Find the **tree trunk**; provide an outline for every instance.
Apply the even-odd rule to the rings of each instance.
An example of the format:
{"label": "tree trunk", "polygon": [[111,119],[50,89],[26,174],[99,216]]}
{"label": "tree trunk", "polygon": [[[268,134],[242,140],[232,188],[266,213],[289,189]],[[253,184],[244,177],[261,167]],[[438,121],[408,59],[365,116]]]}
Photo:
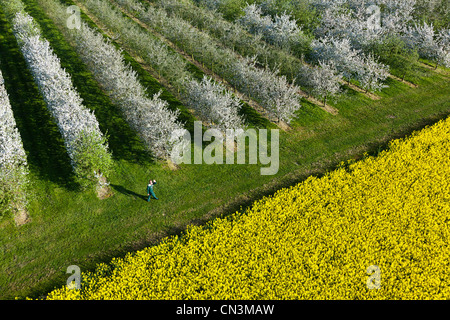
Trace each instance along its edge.
{"label": "tree trunk", "polygon": [[101,176],[98,179],[98,183],[96,187],[96,191],[98,199],[103,200],[108,198],[114,195],[114,194],[106,178],[107,177]]}
{"label": "tree trunk", "polygon": [[26,208],[19,206],[13,203],[12,206],[13,208],[15,225],[18,227],[25,224],[30,222],[32,220],[31,219],[28,212]]}
{"label": "tree trunk", "polygon": [[180,167],[169,158],[167,158],[167,164],[169,168],[171,171],[175,171],[179,169]]}
{"label": "tree trunk", "polygon": [[227,141],[229,140],[225,139],[224,142],[226,150],[229,151],[234,154],[237,150],[237,144],[235,140]]}

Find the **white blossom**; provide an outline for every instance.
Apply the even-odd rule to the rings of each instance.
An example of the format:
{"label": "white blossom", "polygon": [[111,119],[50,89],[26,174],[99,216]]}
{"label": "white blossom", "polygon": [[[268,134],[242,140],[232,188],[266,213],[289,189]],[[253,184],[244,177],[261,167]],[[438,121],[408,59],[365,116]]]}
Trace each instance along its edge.
{"label": "white blossom", "polygon": [[273,20],[271,16],[263,14],[261,7],[255,4],[251,4],[243,8],[244,15],[238,20],[240,24],[244,26],[250,33],[260,35],[268,42],[281,48],[288,49],[295,45],[299,38],[301,30],[296,21],[288,14],[284,13],[280,15],[276,15]]}
{"label": "white blossom", "polygon": [[375,57],[371,54],[364,57],[364,68],[359,69],[360,73],[357,76],[358,81],[359,81],[362,88],[366,89],[366,91],[378,91],[388,86],[382,82],[387,78],[389,74],[388,67],[378,62]]}
{"label": "white blossom", "polygon": [[317,61],[332,62],[335,68],[345,77],[349,80],[353,79],[360,82],[361,86],[366,89],[375,91],[385,87],[381,82],[385,81],[388,75],[388,67],[376,61],[375,57],[371,54],[367,55],[361,50],[354,49],[351,45],[350,40],[345,38],[341,40],[332,38],[320,38],[322,39],[312,41],[312,53]]}
{"label": "white blossom", "polygon": [[126,46],[130,48],[145,60],[151,64],[152,68],[156,70],[158,74],[170,81],[172,85],[179,88],[179,84],[190,74],[187,68],[187,62],[178,54],[172,51],[166,43],[146,32],[137,24],[133,21],[123,16],[122,12],[108,1],[94,0],[82,0],[83,4],[103,22],[107,27],[111,31],[124,42]]}
{"label": "white blossom", "polygon": [[[373,42],[379,41],[384,37],[388,35],[400,35],[404,33],[408,25],[413,19],[412,14],[414,10],[415,0],[355,0],[327,1],[313,0],[313,4],[322,11],[321,23],[315,32],[317,37],[323,37],[348,38],[351,42],[353,47],[363,49],[369,46]],[[377,28],[373,28],[370,23],[374,15],[379,15],[380,24]],[[378,7],[378,11],[373,12],[368,9]]]}
{"label": "white blossom", "polygon": [[344,9],[337,6],[333,6],[326,9],[325,10],[322,15],[322,20],[320,25],[315,32],[317,37],[333,37],[338,39],[342,39],[346,38],[350,40],[353,47],[360,49],[368,45],[373,41],[380,37],[382,30],[381,28],[372,28],[368,22],[369,17],[366,12],[366,7],[359,7],[355,10]]}
{"label": "white blossom", "polygon": [[26,206],[26,197],[24,189],[28,182],[28,166],[27,159],[20,134],[17,128],[16,123],[10,103],[4,84],[3,76],[0,70],[0,189],[6,192],[5,188],[13,192],[13,198],[9,205],[11,206],[13,201],[16,207],[22,207]]}
{"label": "white blossom", "polygon": [[299,88],[293,84],[289,84],[285,76],[279,76],[279,71],[266,68],[262,69],[257,67],[255,58],[250,58],[240,59],[229,65],[233,77],[232,82],[245,93],[252,97],[261,104],[264,109],[279,120],[289,123],[294,116],[294,114],[301,106],[299,102]]}
{"label": "white blossom", "polygon": [[450,66],[450,48],[449,43],[450,33],[449,29],[442,29],[438,32],[435,32],[433,24],[428,24],[425,22],[422,24],[415,23],[414,25],[407,28],[403,38],[410,48],[416,48],[421,57],[430,60],[448,67]]}
{"label": "white blossom", "polygon": [[[61,67],[60,60],[53,52],[48,41],[41,38],[40,31],[34,22],[31,16],[24,12],[18,12],[13,20],[13,30],[25,59],[51,114],[55,120],[63,139],[74,169],[76,172],[79,165],[80,157],[87,153],[93,152],[104,157],[109,157],[108,147],[101,132],[95,114],[82,105],[82,100],[78,93],[73,86],[70,75]],[[83,138],[87,136],[91,137],[93,144],[86,145],[87,140]],[[95,148],[96,150],[85,150],[84,147]],[[107,168],[96,168],[106,172]]]}
{"label": "white blossom", "polygon": [[438,45],[438,59],[439,63],[440,63],[448,68],[450,68],[450,29],[448,28],[443,28],[438,32],[436,40]]}
{"label": "white blossom", "polygon": [[333,61],[336,68],[348,79],[354,79],[358,71],[358,69],[363,67],[362,58],[361,60],[362,54],[360,50],[355,50],[351,45],[350,40],[345,38],[341,40],[333,38],[324,37],[311,42],[312,55],[316,61]]}
{"label": "white blossom", "polygon": [[[224,47],[215,39],[206,33],[199,30],[186,21],[176,16],[170,16],[162,9],[150,7],[139,15],[142,20],[163,34],[166,38],[177,43],[186,51],[197,56],[201,61],[214,66],[214,71],[240,91],[256,101],[271,115],[289,122],[295,111],[300,107],[297,94],[298,88],[288,83],[285,76],[279,76],[279,72],[257,66],[255,59],[242,58],[230,49]],[[119,4],[125,1],[128,5],[135,0],[118,0]],[[182,88],[189,95],[188,90],[195,87]],[[204,106],[200,105],[193,109],[201,110]],[[196,102],[190,99],[191,104]]]}
{"label": "white blossom", "polygon": [[190,80],[186,85],[186,99],[187,105],[195,109],[204,118],[213,123],[211,127],[219,129],[224,132],[228,129],[244,129],[244,119],[237,113],[242,106],[242,102],[231,94],[223,85],[212,80],[210,77],[204,76],[201,82],[194,80]]}
{"label": "white blossom", "polygon": [[339,73],[332,61],[328,62],[319,61],[318,66],[314,67],[311,75],[310,82],[313,89],[313,93],[317,96],[323,99],[324,106],[326,105],[327,99],[330,97],[336,96],[340,91],[340,82],[342,78],[342,74]]}
{"label": "white blossom", "polygon": [[104,89],[113,102],[119,106],[127,121],[138,134],[146,145],[157,157],[166,159],[170,156],[173,143],[170,139],[173,132],[183,128],[177,120],[179,113],[167,109],[168,103],[159,98],[160,93],[154,95],[151,99],[147,98],[145,89],[140,83],[136,73],[129,64],[126,64],[121,51],[111,44],[109,40],[105,40],[101,34],[92,29],[84,23],[79,31],[75,31],[76,49],[96,79]]}
{"label": "white blossom", "polygon": [[377,0],[377,5],[382,6],[384,9],[382,17],[383,29],[384,34],[392,33],[399,34],[403,33],[406,29],[406,27],[413,19],[413,13],[415,9],[416,0]]}
{"label": "white blossom", "polygon": [[425,22],[422,24],[415,23],[414,25],[407,28],[404,38],[405,41],[409,47],[418,49],[419,55],[422,57],[429,59],[435,59],[438,45],[435,39],[435,33],[434,28],[432,24],[428,24]]}

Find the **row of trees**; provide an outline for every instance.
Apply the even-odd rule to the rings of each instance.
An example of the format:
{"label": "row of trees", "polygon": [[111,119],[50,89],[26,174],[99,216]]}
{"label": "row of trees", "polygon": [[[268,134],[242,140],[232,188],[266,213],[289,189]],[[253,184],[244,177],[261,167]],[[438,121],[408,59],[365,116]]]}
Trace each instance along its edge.
{"label": "row of trees", "polygon": [[[344,0],[340,1],[330,0],[297,0],[293,1],[277,0],[252,0],[247,4],[243,1],[232,1],[234,5],[239,6],[239,14],[235,15],[234,19],[246,25],[251,32],[262,35],[265,40],[273,44],[278,44],[270,40],[270,32],[275,30],[274,25],[282,14],[285,18],[285,23],[291,27],[284,29],[286,33],[283,38],[294,38],[291,32],[300,30],[298,39],[307,39],[312,34],[317,39],[312,44],[317,44],[322,42],[341,41],[343,51],[349,41],[352,50],[364,54],[364,58],[359,60],[366,60],[366,67],[361,69],[361,61],[354,61],[356,68],[365,72],[353,72],[356,81],[367,90],[376,90],[380,88],[385,77],[388,64],[392,68],[392,72],[403,78],[413,67],[419,57],[434,61],[438,65],[449,66],[449,30],[443,14],[441,14],[441,28],[437,28],[423,20],[424,12],[445,9],[444,1],[402,0],[397,1],[385,0]],[[326,57],[319,57],[314,51],[314,47],[305,49],[304,45],[292,51],[298,55],[313,53],[309,57],[312,63],[319,67],[318,60],[331,61]],[[206,0],[193,0],[198,4],[225,13],[224,6],[231,2],[227,0],[214,1]],[[312,73],[301,74],[297,79],[302,80],[302,86],[311,81]],[[340,64],[338,59],[332,63],[348,79],[345,70],[340,69]],[[298,29],[289,24],[296,20]],[[379,70],[379,65],[384,70],[380,73],[371,71]],[[299,21],[307,23],[304,27]],[[370,83],[375,84],[371,89]],[[310,70],[302,67],[298,69]],[[309,19],[305,16],[315,17]],[[439,21],[433,19],[429,21]]]}
{"label": "row of trees", "polygon": [[293,20],[289,14],[284,13],[280,15],[276,14],[274,18],[267,15],[263,15],[261,8],[255,4],[252,4],[247,6],[243,9],[244,15],[238,19],[239,23],[245,27],[250,33],[261,35],[266,41],[283,49],[289,50],[300,45],[300,38],[302,34],[301,30],[294,19]]}
{"label": "row of trees", "polygon": [[[311,0],[310,4],[317,12],[321,12],[319,23],[313,32],[316,39],[312,41],[310,50],[307,54],[307,59],[314,64],[318,65],[318,61],[329,62],[348,80],[355,80],[362,87],[368,91],[376,91],[384,87],[383,82],[388,75],[388,66],[392,67],[393,71],[404,79],[405,75],[412,69],[419,57],[434,61],[438,65],[450,66],[449,29],[444,27],[438,30],[431,24],[416,21],[414,17],[417,9],[417,0],[401,0],[397,1],[383,0],[358,1],[352,0],[333,1],[329,0]],[[245,6],[242,11],[243,16],[237,20],[244,24],[250,32],[262,34],[267,33],[271,28],[278,16],[279,12],[274,11],[275,3],[280,1],[264,1],[259,7],[254,4]],[[297,29],[291,28],[300,34],[300,39],[305,35]],[[305,74],[306,81],[313,80]],[[271,11],[271,16],[263,15]]]}
{"label": "row of trees", "polygon": [[425,21],[422,25],[416,23],[414,26],[408,27],[405,34],[401,35],[403,39],[408,47],[417,49],[419,55],[424,58],[435,62],[437,67],[439,64],[450,68],[450,29],[441,29],[436,33],[432,24],[428,25]]}
{"label": "row of trees", "polygon": [[[277,71],[291,81],[293,81],[304,90],[319,98],[327,97],[331,92],[319,91],[316,82],[318,76],[327,74],[324,72],[318,72],[319,65],[312,67],[305,65],[302,54],[298,54],[299,51],[304,52],[308,51],[311,45],[310,38],[301,33],[296,39],[292,41],[289,48],[285,47],[281,48],[274,45],[269,45],[264,39],[264,35],[256,31],[256,27],[252,30],[255,34],[250,33],[245,27],[245,24],[229,21],[223,18],[220,13],[203,7],[199,7],[188,1],[162,0],[153,0],[152,3],[156,7],[164,9],[168,14],[169,18],[176,19],[182,18],[187,21],[192,25],[206,33],[217,42],[233,51],[237,51],[241,56],[250,56],[253,58],[247,60],[248,65],[267,67]],[[331,88],[340,87],[341,78],[337,72],[332,79],[336,82],[327,87]],[[128,6],[128,9],[134,11],[136,15],[143,11],[142,6],[141,8]],[[267,17],[263,19],[269,25],[274,22]],[[119,0],[122,2],[130,3],[130,0]],[[287,107],[284,112],[293,112]],[[292,21],[290,17],[286,15],[286,19]],[[258,14],[263,14],[259,9]],[[293,56],[295,52],[299,56]],[[278,32],[283,29],[279,27]],[[298,47],[299,43],[301,48]]]}
{"label": "row of trees", "polygon": [[251,96],[256,97],[262,106],[272,115],[276,117],[278,121],[282,121],[289,123],[294,117],[295,113],[301,106],[299,100],[299,88],[295,85],[288,83],[285,76],[279,76],[279,70],[271,70],[268,68],[259,68],[254,57],[250,58],[246,58],[237,60],[232,64],[233,76],[233,83],[243,92]]}
{"label": "row of trees", "polygon": [[[335,38],[325,35],[324,36],[311,42],[307,57],[312,64],[319,65],[318,61],[330,62],[349,80],[357,80],[366,91],[376,91],[384,87],[383,82],[388,77],[388,68],[376,60],[373,55],[366,55],[360,50],[354,49],[347,38]],[[260,6],[254,4],[246,6],[243,10],[244,14],[238,21],[250,32],[254,34],[261,34],[268,42],[283,48],[287,46],[294,48],[298,46],[298,41],[305,37],[299,28],[292,27],[276,28],[277,24],[281,23],[286,26],[297,25],[296,21],[286,14],[282,14],[283,20],[277,14],[274,19],[270,16],[264,15]],[[291,39],[282,43],[278,43],[271,38]]]}
{"label": "row of trees", "polygon": [[170,157],[173,145],[179,141],[171,134],[182,129],[183,125],[178,122],[179,110],[173,111],[167,108],[168,102],[159,98],[161,92],[154,94],[152,98],[147,97],[145,89],[140,83],[134,70],[124,60],[122,53],[99,33],[89,28],[84,22],[79,31],[75,33],[76,48],[80,56],[113,102],[119,106],[126,120],[137,133],[146,146],[158,159],[166,159]]}
{"label": "row of trees", "polygon": [[17,128],[16,123],[4,83],[3,76],[0,70],[0,216],[9,209],[18,210],[22,210],[26,208],[27,204],[27,196],[26,196],[28,181],[28,168],[27,159],[20,134]]}
{"label": "row of trees", "polygon": [[387,78],[389,74],[389,68],[383,64],[378,62],[372,54],[367,55],[360,50],[355,49],[351,46],[350,41],[346,38],[340,40],[326,37],[313,41],[311,55],[315,61],[323,61],[333,63],[337,70],[348,80],[357,80],[361,87],[369,91],[378,91],[385,87],[383,83]]}
{"label": "row of trees", "polygon": [[58,57],[54,54],[49,42],[41,37],[41,31],[31,16],[26,13],[23,4],[20,0],[2,0],[3,7],[8,15],[12,20],[13,30],[21,51],[50,112],[54,119],[62,136],[75,173],[81,185],[86,187],[97,183],[101,172],[107,176],[112,166],[112,156],[108,149],[107,139],[100,130],[95,115],[83,105],[81,98],[73,86],[70,75],[62,68]]}
{"label": "row of trees", "polygon": [[173,85],[178,90],[180,90],[183,79],[192,76],[188,69],[187,62],[179,55],[168,47],[165,43],[148,33],[143,31],[140,26],[124,16],[119,10],[111,5],[109,1],[93,0],[80,0],[90,12],[91,12],[118,38],[136,53],[151,64],[152,68],[157,72],[159,76],[163,77]]}
{"label": "row of trees", "polygon": [[191,80],[186,83],[186,91],[185,100],[188,106],[194,107],[202,115],[204,119],[209,119],[211,127],[218,129],[222,132],[226,132],[227,129],[234,129],[237,133],[239,129],[243,129],[245,128],[243,116],[239,114],[239,111],[242,107],[242,102],[237,98],[220,83],[217,82],[205,75],[201,82],[195,80]]}
{"label": "row of trees", "polygon": [[[292,53],[267,44],[260,36],[255,36],[247,31],[240,24],[231,22],[223,18],[220,13],[197,6],[191,2],[187,1],[167,0],[153,0],[152,4],[157,7],[165,10],[170,18],[181,18],[204,33],[208,34],[210,38],[212,38],[220,45],[226,47],[242,56],[255,57],[259,65],[272,69],[279,69],[281,74],[286,76],[289,81],[298,80],[297,75],[299,69],[303,62],[299,57],[295,57]],[[297,85],[301,86],[304,84],[296,82]],[[309,43],[304,45],[309,47]]]}
{"label": "row of trees", "polygon": [[[404,61],[399,65],[401,69],[410,67],[411,61],[408,57],[417,53],[420,57],[434,61],[438,65],[450,66],[450,56],[448,35],[449,31],[448,27],[437,30],[433,25],[426,22],[419,22],[414,19],[414,14],[416,7],[416,0],[401,0],[397,1],[383,0],[362,1],[350,0],[341,1],[321,0],[313,0],[313,4],[322,10],[321,24],[315,31],[316,37],[332,37],[340,39],[347,38],[355,48],[381,55],[382,60],[398,65],[402,56]],[[393,38],[398,44],[397,49],[398,55],[389,58],[389,51],[382,48],[392,46]]]}
{"label": "row of trees", "polygon": [[[421,57],[431,60],[442,65],[449,66],[448,45],[445,39],[450,26],[448,0],[400,0],[396,1],[388,0],[271,0],[249,0],[249,4],[254,8],[256,4],[264,14],[276,18],[280,14],[286,15],[286,11],[293,18],[309,33],[313,34],[318,38],[322,37],[349,38],[355,48],[375,53],[381,53],[380,46],[384,46],[385,41],[392,45],[392,37],[403,42],[399,47],[407,46],[402,50],[405,57],[417,51]],[[246,0],[192,0],[198,4],[227,14],[227,7],[234,7],[233,20],[245,15],[246,5]],[[398,55],[391,61],[396,65],[400,64]],[[390,60],[387,55],[379,56],[383,62]],[[409,58],[402,63],[408,68]],[[270,22],[266,17],[261,20]]]}
{"label": "row of trees", "polygon": [[67,38],[73,43],[78,54],[114,104],[118,105],[126,120],[138,134],[145,145],[159,159],[169,159],[174,145],[180,141],[172,132],[180,132],[184,126],[177,120],[179,113],[167,109],[168,102],[159,98],[160,93],[155,94],[152,98],[148,98],[145,89],[139,81],[136,73],[130,65],[126,63],[121,50],[116,48],[109,40],[105,39],[103,35],[89,27],[85,22],[80,23],[80,28],[66,29],[67,8],[57,0],[41,0],[41,4],[46,10],[48,14],[62,29]]}
{"label": "row of trees", "polygon": [[424,22],[435,25],[439,29],[449,29],[450,25],[450,13],[448,0],[416,0],[415,9],[413,16],[415,20],[420,22]]}
{"label": "row of trees", "polygon": [[[253,34],[262,36],[267,42],[285,50],[287,45],[290,50],[298,55],[306,54],[306,60],[313,66],[303,65],[298,67],[298,82],[309,89],[310,93],[323,99],[325,106],[328,96],[336,96],[340,91],[340,83],[344,77],[349,81],[354,80],[367,91],[377,91],[385,87],[384,82],[390,73],[388,67],[381,63],[371,54],[366,55],[360,50],[354,49],[348,39],[337,39],[325,37],[308,42],[300,39],[308,39],[300,28],[275,28],[280,18],[277,14],[274,18],[264,14],[262,8],[264,4],[259,6],[252,4],[243,8],[243,16],[236,21]],[[282,44],[271,40],[271,37],[279,36],[279,32],[285,32],[281,39],[292,39]],[[298,23],[284,12],[282,22],[291,25]],[[308,43],[308,48],[299,45],[301,42]],[[295,49],[300,47],[304,48],[300,51]]]}
{"label": "row of trees", "polygon": [[300,107],[298,89],[294,84],[288,82],[285,76],[280,76],[278,70],[258,67],[254,59],[243,58],[228,48],[222,46],[220,42],[206,33],[194,27],[188,22],[176,16],[169,16],[164,9],[151,6],[139,9],[140,3],[134,0],[116,0],[117,3],[129,11],[135,11],[140,20],[146,23],[198,60],[202,62],[240,91],[257,101],[269,115],[283,121],[288,122],[292,119],[294,112]]}
{"label": "row of trees", "polygon": [[[218,128],[244,128],[244,119],[237,115],[241,104],[236,102],[235,98],[230,98],[232,94],[224,90],[218,90],[217,85],[209,86],[207,80],[197,79],[196,75],[188,70],[187,63],[179,54],[175,52],[164,42],[144,30],[136,23],[123,15],[119,9],[104,1],[94,0],[84,0],[86,7],[98,17],[108,28],[120,36],[122,41],[130,48],[136,52],[176,89],[176,93],[182,102],[196,111],[198,116],[207,123],[209,123]],[[223,112],[234,117],[223,116]],[[195,96],[199,99],[191,99],[190,96]],[[155,52],[153,51],[154,47],[160,48]],[[170,68],[163,67],[170,64]]]}
{"label": "row of trees", "polygon": [[[295,83],[310,94],[322,99],[325,103],[329,96],[336,96],[340,91],[340,84],[342,77],[333,65],[322,63],[323,67],[327,66],[327,70],[320,70],[322,64],[312,67],[305,64],[301,54],[294,56],[299,50],[303,53],[309,50],[311,39],[302,35],[297,43],[302,43],[302,48],[286,48],[282,49],[273,45],[269,45],[264,40],[262,35],[258,33],[254,34],[247,31],[243,25],[224,19],[220,13],[214,10],[210,10],[202,6],[197,6],[189,1],[165,0],[152,0],[153,5],[163,9],[168,13],[169,17],[180,17],[204,32],[224,46],[238,52],[243,56],[252,56],[251,64],[256,62],[260,65],[274,69],[277,69],[291,81],[295,80]],[[142,10],[134,7],[136,14]],[[334,75],[328,78],[330,72]],[[327,85],[322,85],[326,79]]]}

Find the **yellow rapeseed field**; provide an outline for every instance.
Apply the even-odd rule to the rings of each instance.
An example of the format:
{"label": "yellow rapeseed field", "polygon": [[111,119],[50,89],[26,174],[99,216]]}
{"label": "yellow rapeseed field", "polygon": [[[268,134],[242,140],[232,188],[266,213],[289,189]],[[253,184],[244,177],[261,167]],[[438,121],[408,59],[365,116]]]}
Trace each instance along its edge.
{"label": "yellow rapeseed field", "polygon": [[[168,238],[160,244],[112,261],[109,265],[100,264],[95,273],[83,273],[82,289],[77,290],[64,287],[50,293],[47,299],[450,299],[450,117],[407,138],[391,142],[389,150],[381,153],[376,157],[367,156],[361,161],[344,166],[320,178],[312,177],[295,186],[281,190],[274,195],[256,202],[251,209],[224,219],[217,219],[204,226],[190,228],[185,236]],[[379,277],[376,281],[365,271],[372,265],[379,267]],[[367,279],[380,287],[369,289]]]}

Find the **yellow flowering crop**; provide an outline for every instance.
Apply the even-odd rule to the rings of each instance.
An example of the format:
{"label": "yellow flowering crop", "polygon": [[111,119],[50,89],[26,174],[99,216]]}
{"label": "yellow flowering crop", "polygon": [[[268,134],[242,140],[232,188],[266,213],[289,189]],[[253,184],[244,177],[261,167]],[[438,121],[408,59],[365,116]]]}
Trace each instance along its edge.
{"label": "yellow flowering crop", "polygon": [[[391,142],[389,150],[380,154],[340,168],[320,178],[312,177],[293,187],[280,190],[274,195],[258,201],[246,213],[237,213],[227,218],[214,220],[205,226],[190,228],[185,236],[169,238],[157,245],[112,261],[110,265],[100,264],[96,272],[83,274],[82,288],[78,290],[63,288],[55,290],[48,295],[47,299],[450,299],[450,159],[450,117],[407,138]],[[366,268],[373,265],[379,268],[379,289],[368,289]]]}

